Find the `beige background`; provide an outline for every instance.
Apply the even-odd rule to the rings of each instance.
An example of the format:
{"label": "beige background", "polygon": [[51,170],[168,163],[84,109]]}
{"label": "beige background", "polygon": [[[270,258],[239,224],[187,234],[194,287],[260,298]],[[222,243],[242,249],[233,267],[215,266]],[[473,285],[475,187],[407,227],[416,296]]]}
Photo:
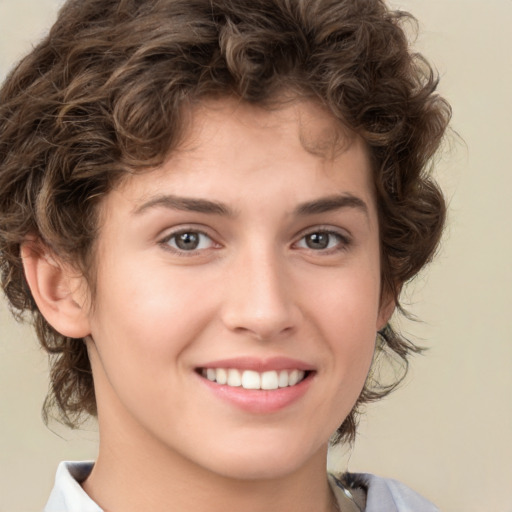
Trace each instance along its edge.
{"label": "beige background", "polygon": [[[465,143],[453,138],[438,166],[451,203],[450,223],[439,259],[407,294],[407,302],[423,322],[403,326],[431,348],[427,355],[415,358],[408,382],[390,398],[370,408],[353,451],[331,458],[355,471],[369,471],[400,479],[438,503],[445,512],[512,512],[512,265],[512,199],[511,131],[512,113],[512,0],[396,0],[392,4],[409,10],[420,19],[421,34],[416,44],[436,65],[442,76],[441,91],[451,100],[454,110],[453,126]],[[4,302],[0,302],[0,512],[34,511],[41,509],[48,495],[58,460],[94,458],[96,447],[94,428],[73,433],[54,425],[55,434],[41,425],[40,408],[47,386],[46,361],[38,349],[30,330],[11,321]],[[14,61],[30,48],[54,19],[59,0],[0,0],[0,77],[4,76]]]}

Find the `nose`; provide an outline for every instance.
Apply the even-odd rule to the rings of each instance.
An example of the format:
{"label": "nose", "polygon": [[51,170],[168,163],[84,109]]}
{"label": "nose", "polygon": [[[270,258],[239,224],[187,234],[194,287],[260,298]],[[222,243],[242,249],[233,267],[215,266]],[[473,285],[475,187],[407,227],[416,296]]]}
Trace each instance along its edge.
{"label": "nose", "polygon": [[232,331],[248,335],[258,340],[269,340],[292,332],[298,327],[301,316],[300,309],[295,299],[293,282],[286,267],[286,263],[271,250],[254,252],[252,254],[239,257],[236,263],[230,270],[226,283],[228,287],[223,305],[222,318],[226,327]]}

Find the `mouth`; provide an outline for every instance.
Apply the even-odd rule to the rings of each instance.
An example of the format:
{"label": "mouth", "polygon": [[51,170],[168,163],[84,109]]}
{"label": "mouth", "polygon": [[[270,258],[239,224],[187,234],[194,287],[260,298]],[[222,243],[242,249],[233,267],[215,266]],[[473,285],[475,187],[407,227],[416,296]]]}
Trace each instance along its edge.
{"label": "mouth", "polygon": [[211,382],[228,387],[241,388],[248,390],[262,390],[269,391],[292,387],[296,386],[312,375],[312,371],[294,368],[290,369],[274,370],[259,372],[254,370],[233,368],[199,368],[195,371],[204,378]]}
{"label": "mouth", "polygon": [[257,358],[243,356],[206,363],[195,368],[195,373],[213,395],[218,397],[224,402],[247,413],[261,415],[272,414],[286,409],[301,400],[307,393],[314,381],[314,377],[317,373],[316,367],[307,362],[293,358],[283,357]]}

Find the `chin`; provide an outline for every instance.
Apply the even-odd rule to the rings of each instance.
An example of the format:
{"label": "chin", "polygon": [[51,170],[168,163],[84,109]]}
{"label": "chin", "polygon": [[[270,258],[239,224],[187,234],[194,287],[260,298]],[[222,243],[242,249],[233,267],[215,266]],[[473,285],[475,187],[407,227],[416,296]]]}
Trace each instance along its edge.
{"label": "chin", "polygon": [[[242,480],[272,480],[281,479],[295,473],[312,464],[324,468],[326,464],[328,441],[316,449],[298,442],[293,444],[287,443],[281,439],[275,442],[266,442],[254,440],[243,445],[232,444],[229,450],[224,450],[220,453],[209,458],[208,463],[210,470],[224,477]],[[212,454],[213,450],[208,453]]]}

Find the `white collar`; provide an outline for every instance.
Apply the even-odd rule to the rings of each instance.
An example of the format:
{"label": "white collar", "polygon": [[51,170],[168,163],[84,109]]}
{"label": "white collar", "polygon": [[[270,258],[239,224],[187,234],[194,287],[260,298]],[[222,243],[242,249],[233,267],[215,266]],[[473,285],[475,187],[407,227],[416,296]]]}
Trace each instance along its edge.
{"label": "white collar", "polygon": [[61,462],[58,467],[55,480],[55,484],[48,501],[43,512],[103,512],[101,508],[95,503],[91,499],[82,488],[80,484],[90,473],[94,464],[93,462]]}

